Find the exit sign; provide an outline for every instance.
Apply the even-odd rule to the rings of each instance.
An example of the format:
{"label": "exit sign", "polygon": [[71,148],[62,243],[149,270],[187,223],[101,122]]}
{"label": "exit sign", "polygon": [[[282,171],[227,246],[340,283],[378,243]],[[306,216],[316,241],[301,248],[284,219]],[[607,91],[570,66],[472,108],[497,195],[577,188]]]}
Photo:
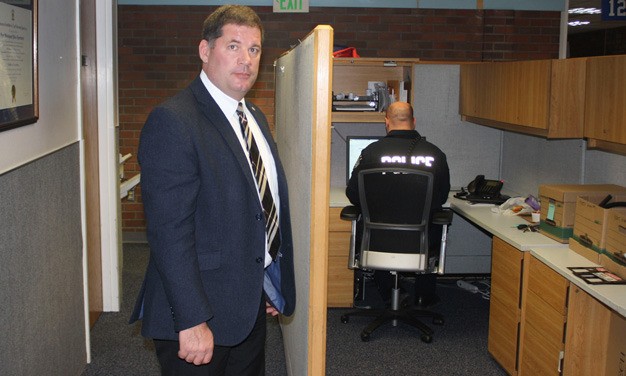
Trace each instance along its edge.
{"label": "exit sign", "polygon": [[276,13],[294,13],[298,12],[309,13],[309,0],[273,0],[273,11]]}
{"label": "exit sign", "polygon": [[602,0],[602,20],[610,21],[611,20],[626,20],[626,0]]}

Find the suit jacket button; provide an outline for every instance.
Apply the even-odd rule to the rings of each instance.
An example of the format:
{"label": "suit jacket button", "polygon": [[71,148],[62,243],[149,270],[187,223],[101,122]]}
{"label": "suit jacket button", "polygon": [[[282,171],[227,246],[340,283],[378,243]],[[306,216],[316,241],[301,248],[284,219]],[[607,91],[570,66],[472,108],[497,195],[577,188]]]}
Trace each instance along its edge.
{"label": "suit jacket button", "polygon": [[256,262],[258,263],[262,263],[264,261],[262,257],[257,257]]}
{"label": "suit jacket button", "polygon": [[255,217],[257,221],[261,220],[262,219],[262,215],[260,214],[256,214]]}

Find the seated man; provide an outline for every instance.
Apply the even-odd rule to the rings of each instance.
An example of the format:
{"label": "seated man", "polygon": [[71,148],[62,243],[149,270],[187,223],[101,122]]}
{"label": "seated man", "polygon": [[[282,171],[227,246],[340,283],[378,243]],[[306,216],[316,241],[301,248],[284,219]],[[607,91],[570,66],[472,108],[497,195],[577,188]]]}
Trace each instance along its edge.
{"label": "seated man", "polygon": [[[354,206],[360,207],[359,200],[358,172],[365,169],[389,166],[389,160],[395,156],[407,157],[402,167],[412,168],[432,172],[434,179],[433,195],[431,207],[431,212],[441,209],[442,205],[446,202],[450,188],[449,170],[446,156],[439,148],[425,140],[415,129],[415,122],[412,105],[405,102],[393,102],[386,111],[385,124],[387,136],[365,148],[362,152],[354,168],[346,190],[347,197]],[[415,305],[426,306],[434,303],[438,299],[435,292],[436,282],[436,274],[417,275],[415,286]],[[373,277],[383,300],[388,300],[393,282],[390,272],[376,271]],[[441,226],[429,226],[429,237],[430,249],[438,253],[441,236]],[[361,224],[357,229],[357,252],[360,246],[360,233],[363,229]],[[411,163],[411,156],[419,156],[428,158],[413,158],[419,163]],[[401,163],[394,163],[397,167]]]}

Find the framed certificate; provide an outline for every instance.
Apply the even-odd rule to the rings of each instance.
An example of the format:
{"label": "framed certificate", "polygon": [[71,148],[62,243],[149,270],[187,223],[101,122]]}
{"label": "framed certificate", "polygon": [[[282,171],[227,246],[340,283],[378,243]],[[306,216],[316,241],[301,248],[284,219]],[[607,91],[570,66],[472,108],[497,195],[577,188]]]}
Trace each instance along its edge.
{"label": "framed certificate", "polygon": [[3,131],[36,122],[38,118],[38,81],[37,58],[37,0],[0,0],[0,131]]}

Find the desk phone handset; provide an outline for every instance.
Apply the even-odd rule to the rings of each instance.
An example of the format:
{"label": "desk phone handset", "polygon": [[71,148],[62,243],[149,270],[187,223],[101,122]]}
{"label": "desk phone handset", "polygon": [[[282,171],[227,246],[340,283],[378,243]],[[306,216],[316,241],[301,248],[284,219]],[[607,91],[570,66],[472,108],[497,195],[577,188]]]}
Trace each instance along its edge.
{"label": "desk phone handset", "polygon": [[500,204],[507,200],[510,197],[505,196],[500,193],[503,185],[503,181],[485,179],[484,175],[479,175],[467,185],[467,191],[460,192],[455,195],[455,197],[465,200],[480,203],[478,202]]}
{"label": "desk phone handset", "polygon": [[484,199],[496,198],[500,196],[500,191],[503,185],[502,181],[496,180],[489,180],[485,179],[484,175],[478,175],[473,181],[469,183],[467,189],[470,197],[474,196],[475,197],[486,198]]}

